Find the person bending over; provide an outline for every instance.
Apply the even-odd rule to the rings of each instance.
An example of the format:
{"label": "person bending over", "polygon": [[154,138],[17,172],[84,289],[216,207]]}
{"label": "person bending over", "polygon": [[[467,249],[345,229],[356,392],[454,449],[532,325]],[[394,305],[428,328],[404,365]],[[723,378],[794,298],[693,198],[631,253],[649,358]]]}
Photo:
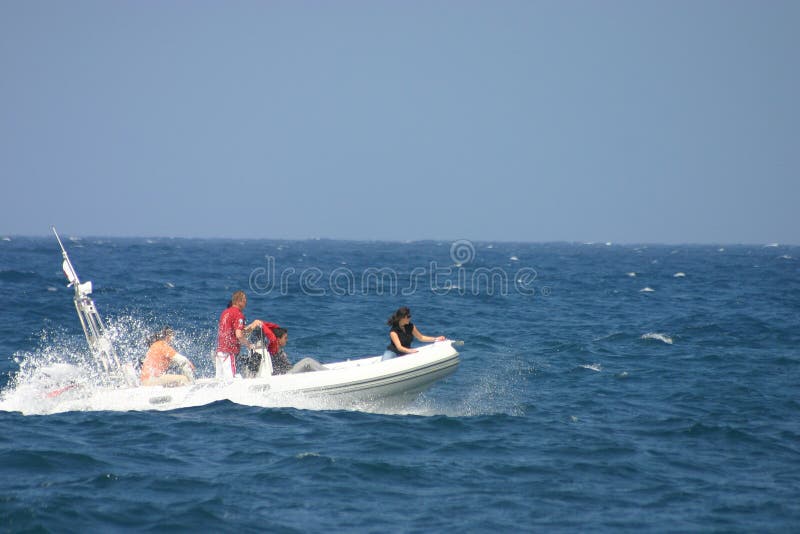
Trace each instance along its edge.
{"label": "person bending over", "polygon": [[[194,365],[187,358],[176,351],[170,344],[173,338],[174,334],[170,327],[166,327],[148,338],[149,349],[142,364],[140,379],[143,386],[164,386],[169,387],[185,385],[194,382]],[[176,366],[180,368],[182,374],[166,374],[169,366]]]}
{"label": "person bending over", "polygon": [[387,325],[391,326],[389,334],[390,342],[383,355],[381,361],[388,360],[400,356],[417,352],[416,349],[411,348],[411,344],[414,338],[422,342],[428,342],[441,341],[445,340],[445,336],[432,337],[423,335],[411,321],[411,310],[407,307],[399,307],[387,321]]}

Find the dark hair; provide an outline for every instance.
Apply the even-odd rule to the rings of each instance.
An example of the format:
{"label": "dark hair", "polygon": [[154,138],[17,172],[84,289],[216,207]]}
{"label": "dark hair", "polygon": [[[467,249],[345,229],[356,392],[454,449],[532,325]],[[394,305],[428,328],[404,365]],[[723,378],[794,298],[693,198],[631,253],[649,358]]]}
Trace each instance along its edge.
{"label": "dark hair", "polygon": [[173,329],[169,326],[165,326],[160,330],[150,335],[147,339],[147,345],[149,346],[155,343],[155,342],[163,340],[174,333]]}
{"label": "dark hair", "polygon": [[387,325],[392,326],[398,326],[400,319],[412,316],[409,308],[404,306],[397,309],[393,314],[387,321]]}
{"label": "dark hair", "polygon": [[280,338],[287,334],[288,332],[286,328],[278,327],[277,327],[272,330],[274,335],[278,338]]}

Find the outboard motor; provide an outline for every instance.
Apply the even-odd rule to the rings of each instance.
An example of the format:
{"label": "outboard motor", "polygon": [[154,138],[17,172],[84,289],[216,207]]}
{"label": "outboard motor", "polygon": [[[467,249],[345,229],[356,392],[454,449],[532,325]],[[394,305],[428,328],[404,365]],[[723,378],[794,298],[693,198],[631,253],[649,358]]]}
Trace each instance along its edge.
{"label": "outboard motor", "polygon": [[252,378],[256,376],[258,372],[263,358],[261,354],[255,350],[253,350],[244,355],[240,355],[237,359],[237,369],[244,378]]}
{"label": "outboard motor", "polygon": [[[259,327],[258,333],[253,335],[256,339],[255,343],[251,343],[254,349],[245,354],[237,357],[237,369],[241,374],[243,378],[253,378],[271,375],[271,362],[263,332]],[[270,363],[269,373],[264,376],[261,370],[265,361]]]}
{"label": "outboard motor", "polygon": [[254,335],[256,341],[252,344],[254,348],[247,354],[239,357],[237,361],[237,368],[241,373],[244,378],[263,378],[271,376],[273,372],[271,357],[268,351],[268,344],[262,329],[258,329],[258,333]]}

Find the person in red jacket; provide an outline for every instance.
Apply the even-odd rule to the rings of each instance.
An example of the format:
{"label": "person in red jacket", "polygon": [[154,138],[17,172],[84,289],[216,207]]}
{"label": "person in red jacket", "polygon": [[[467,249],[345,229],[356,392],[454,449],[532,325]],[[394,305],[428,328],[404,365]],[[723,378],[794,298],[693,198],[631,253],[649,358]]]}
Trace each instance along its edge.
{"label": "person in red jacket", "polygon": [[278,324],[262,321],[261,327],[263,335],[269,341],[267,349],[270,354],[276,354],[279,348],[278,345],[278,337],[275,333],[275,329],[282,328]]}
{"label": "person in red jacket", "polygon": [[229,380],[236,376],[236,358],[243,344],[248,351],[252,349],[246,334],[261,325],[261,320],[256,320],[246,326],[243,311],[247,303],[247,297],[243,291],[236,291],[232,296],[229,306],[222,313],[219,321],[217,350],[215,360],[215,375],[217,379],[225,379]]}

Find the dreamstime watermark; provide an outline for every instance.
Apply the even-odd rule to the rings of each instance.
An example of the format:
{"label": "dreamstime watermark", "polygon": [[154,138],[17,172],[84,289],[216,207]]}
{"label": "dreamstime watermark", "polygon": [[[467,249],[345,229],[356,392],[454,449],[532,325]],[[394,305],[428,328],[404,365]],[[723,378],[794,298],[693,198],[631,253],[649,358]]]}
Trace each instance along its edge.
{"label": "dreamstime watermark", "polygon": [[368,294],[398,296],[409,296],[420,290],[428,290],[439,295],[453,294],[466,295],[507,296],[512,292],[531,297],[535,295],[549,296],[552,289],[548,286],[535,287],[538,276],[537,270],[527,267],[521,267],[510,275],[506,269],[499,267],[474,266],[476,252],[474,244],[467,240],[457,240],[450,245],[450,259],[454,263],[444,266],[433,260],[425,267],[417,266],[406,272],[388,267],[368,267],[357,273],[346,267],[338,267],[327,272],[313,266],[299,270],[294,267],[287,267],[278,272],[275,256],[265,255],[265,265],[252,270],[249,279],[249,287],[255,294],[264,295],[277,291],[285,296],[297,287],[303,294],[311,296],[338,296]]}

